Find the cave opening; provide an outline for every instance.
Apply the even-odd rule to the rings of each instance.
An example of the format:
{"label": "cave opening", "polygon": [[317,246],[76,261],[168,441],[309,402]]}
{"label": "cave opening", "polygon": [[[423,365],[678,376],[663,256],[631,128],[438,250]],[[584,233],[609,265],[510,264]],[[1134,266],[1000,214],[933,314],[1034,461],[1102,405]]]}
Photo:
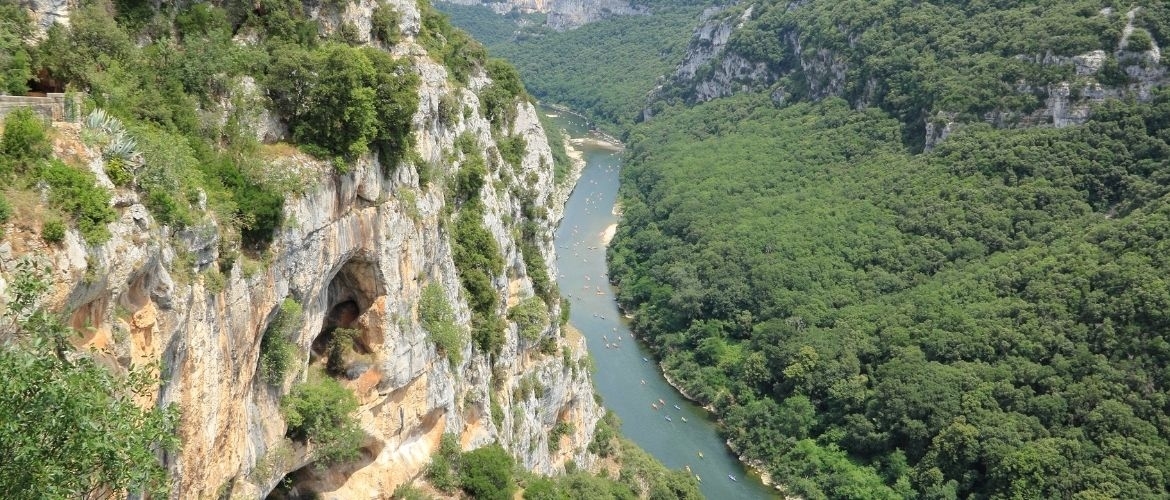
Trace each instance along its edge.
{"label": "cave opening", "polygon": [[310,364],[322,365],[330,376],[352,380],[356,379],[374,366],[373,351],[380,326],[371,322],[367,315],[376,298],[385,293],[384,286],[378,278],[376,265],[370,261],[353,259],[342,265],[324,290],[322,300],[326,302],[327,312],[322,322],[320,332],[313,340],[310,351]]}

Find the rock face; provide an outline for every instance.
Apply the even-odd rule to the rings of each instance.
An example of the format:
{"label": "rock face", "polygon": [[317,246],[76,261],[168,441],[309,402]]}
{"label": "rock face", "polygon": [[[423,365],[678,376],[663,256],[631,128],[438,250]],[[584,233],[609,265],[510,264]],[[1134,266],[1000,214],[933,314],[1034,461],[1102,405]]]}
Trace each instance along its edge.
{"label": "rock face", "polygon": [[[527,468],[546,475],[562,470],[567,459],[589,468],[597,459],[585,450],[603,410],[594,399],[583,340],[566,341],[557,323],[559,304],[552,305],[544,335],[556,343],[555,355],[541,354],[509,321],[504,349],[494,360],[466,344],[456,367],[436,349],[419,323],[418,298],[426,283],[440,283],[454,308],[459,326],[466,329],[470,316],[454,263],[442,186],[421,187],[415,167],[407,163],[389,169],[370,156],[360,159],[347,175],[332,174],[329,166],[295,154],[281,161],[317,178],[315,186],[285,202],[285,222],[262,263],[236,264],[213,281],[221,244],[214,222],[176,234],[156,223],[131,192],[114,197],[122,218],[110,226],[113,238],[102,246],[85,249],[71,230],[62,248],[45,247],[39,240],[0,248],[0,291],[21,255],[38,255],[52,265],[56,294],[47,300],[72,314],[74,326],[88,332],[81,344],[104,352],[121,366],[160,362],[162,385],[154,400],[158,404],[179,403],[181,450],[164,458],[173,475],[175,498],[211,498],[227,490],[235,496],[262,498],[287,474],[302,492],[328,492],[331,498],[387,498],[397,485],[419,476],[444,432],[456,433],[466,449],[498,441]],[[508,305],[533,294],[533,285],[515,240],[522,204],[510,183],[522,180],[550,215],[541,222],[542,248],[550,276],[557,276],[550,234],[561,216],[562,207],[549,205],[555,192],[552,156],[533,105],[520,102],[511,132],[523,136],[528,145],[520,165],[509,166],[500,157],[474,91],[489,82],[482,74],[473,80],[472,89],[454,89],[443,67],[430,60],[414,41],[420,15],[413,1],[393,2],[402,16],[404,39],[392,51],[411,60],[422,79],[419,108],[413,120],[417,152],[446,178],[457,169],[455,138],[466,133],[476,137],[494,168],[481,193],[486,208],[484,222],[500,247],[507,270],[493,282]],[[315,342],[320,347],[334,324],[345,324],[361,332],[356,340],[368,359],[340,380],[358,396],[364,441],[360,460],[322,470],[311,468],[312,450],[285,437],[286,425],[279,411],[281,396],[306,375]],[[284,299],[295,299],[303,308],[303,322],[294,336],[300,362],[278,387],[263,381],[258,371],[262,336]],[[455,124],[443,124],[436,117],[440,96],[453,93],[469,111]],[[368,20],[374,2],[364,1],[348,6],[345,20]],[[551,429],[563,421],[573,429],[551,453],[548,441]],[[90,151],[92,170],[106,183],[100,152]],[[520,393],[521,379],[545,389]],[[493,401],[504,410],[498,425],[492,418]],[[280,134],[271,127],[260,127],[259,135]]]}
{"label": "rock face", "polygon": [[502,1],[490,0],[443,0],[452,3],[464,5],[483,5],[502,15],[515,11],[522,13],[547,13],[547,27],[560,31],[571,29],[596,21],[616,16],[645,14],[647,9],[636,6],[625,0],[506,0]]}

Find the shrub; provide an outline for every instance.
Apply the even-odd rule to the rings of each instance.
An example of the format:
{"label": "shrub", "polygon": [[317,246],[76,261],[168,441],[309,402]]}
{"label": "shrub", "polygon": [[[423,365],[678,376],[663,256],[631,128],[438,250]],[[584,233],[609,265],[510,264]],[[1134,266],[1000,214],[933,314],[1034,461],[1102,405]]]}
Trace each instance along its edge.
{"label": "shrub", "polygon": [[508,311],[508,319],[516,322],[521,337],[529,342],[534,342],[540,338],[549,321],[548,307],[540,297],[534,296],[523,300]]}
{"label": "shrub", "polygon": [[285,396],[281,403],[281,410],[288,426],[286,437],[312,445],[316,464],[321,467],[357,458],[362,435],[354,414],[359,406],[355,395],[337,381],[314,371],[307,381],[294,387],[291,393]]}
{"label": "shrub", "polygon": [[559,450],[561,438],[572,433],[574,429],[573,423],[561,421],[555,424],[549,435],[548,447],[550,452],[556,453]]}
{"label": "shrub", "polygon": [[461,464],[461,458],[460,449],[457,437],[450,433],[445,433],[441,438],[439,449],[432,456],[432,460],[425,470],[425,475],[432,485],[441,491],[451,493],[459,486],[456,472]]}
{"label": "shrub", "polygon": [[462,464],[460,472],[460,487],[474,498],[485,500],[508,500],[512,498],[515,487],[512,477],[514,462],[513,458],[498,444],[492,444],[464,454],[462,458]]}
{"label": "shrub", "polygon": [[384,3],[380,3],[372,10],[371,23],[371,37],[386,44],[394,44],[398,42],[400,38],[400,33],[399,24],[401,16],[394,8]]}
{"label": "shrub", "polygon": [[41,235],[45,242],[57,244],[63,242],[65,236],[66,228],[64,222],[58,219],[53,219],[44,222]]}
{"label": "shrub", "polygon": [[50,203],[72,216],[85,240],[91,244],[101,243],[108,240],[110,235],[107,224],[116,220],[116,214],[110,206],[110,194],[104,189],[97,186],[95,178],[91,172],[66,165],[55,159],[46,163],[40,171],[40,176],[50,187]]}
{"label": "shrub", "polygon": [[418,306],[420,322],[427,332],[430,339],[440,351],[446,354],[452,366],[458,365],[461,360],[461,352],[466,339],[462,331],[455,323],[455,315],[442,286],[435,281],[426,285],[421,292]]}
{"label": "shrub", "polygon": [[438,120],[445,126],[453,126],[459,123],[461,104],[458,97],[455,93],[447,93],[440,97],[438,108]]}
{"label": "shrub", "polygon": [[275,316],[267,328],[261,341],[259,370],[263,380],[274,385],[278,385],[283,382],[288,369],[295,360],[297,349],[295,344],[290,340],[290,336],[299,326],[302,316],[302,310],[300,304],[287,297],[281,304]]}
{"label": "shrub", "polygon": [[329,343],[328,348],[327,368],[330,373],[338,375],[344,374],[356,354],[355,345],[355,340],[358,336],[360,332],[354,329],[338,328],[332,331],[332,337]]}
{"label": "shrub", "polygon": [[111,157],[106,160],[104,169],[111,182],[117,186],[122,187],[129,185],[133,181],[133,177],[126,165],[125,160],[119,157]]}
{"label": "shrub", "polygon": [[515,167],[519,167],[521,163],[526,150],[527,144],[523,136],[519,135],[515,135],[498,140],[497,145],[501,156],[505,162]]}
{"label": "shrub", "polygon": [[430,500],[435,498],[409,483],[399,484],[390,497],[394,500]]}
{"label": "shrub", "polygon": [[5,224],[9,221],[13,212],[13,207],[1,193],[0,196],[0,225]]}
{"label": "shrub", "polygon": [[12,160],[20,170],[26,169],[39,160],[48,158],[51,148],[43,120],[28,108],[19,108],[5,116],[3,136],[0,140],[0,154]]}

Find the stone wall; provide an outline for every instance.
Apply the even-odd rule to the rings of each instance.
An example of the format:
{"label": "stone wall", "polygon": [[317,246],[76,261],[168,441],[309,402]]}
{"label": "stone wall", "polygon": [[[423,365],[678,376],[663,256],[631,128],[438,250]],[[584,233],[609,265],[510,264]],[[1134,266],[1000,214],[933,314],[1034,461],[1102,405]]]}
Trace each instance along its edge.
{"label": "stone wall", "polygon": [[50,121],[76,121],[76,110],[80,109],[78,96],[73,96],[74,106],[66,106],[68,97],[65,93],[49,93],[42,97],[36,96],[0,96],[0,121],[9,113],[20,108],[30,108],[34,112]]}

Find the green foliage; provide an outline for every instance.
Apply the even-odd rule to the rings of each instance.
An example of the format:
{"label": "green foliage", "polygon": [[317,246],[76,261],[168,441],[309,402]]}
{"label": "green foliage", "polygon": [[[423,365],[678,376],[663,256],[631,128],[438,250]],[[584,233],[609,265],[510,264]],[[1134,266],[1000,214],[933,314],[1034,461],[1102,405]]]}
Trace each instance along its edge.
{"label": "green foliage", "polygon": [[173,406],[140,409],[134,397],[156,391],[159,383],[149,367],[132,369],[126,376],[116,375],[88,354],[72,352],[66,338],[73,334],[56,315],[30,307],[49,286],[45,278],[25,260],[18,264],[17,276],[10,283],[7,319],[14,320],[16,328],[0,347],[0,422],[0,447],[6,451],[0,462],[0,489],[12,498],[77,498],[101,492],[123,491],[166,497],[170,483],[159,453],[177,451],[179,443],[174,433],[179,411]]}
{"label": "green foliage", "polygon": [[574,427],[572,423],[562,421],[555,424],[549,435],[548,444],[549,451],[552,453],[559,451],[561,438],[570,434],[574,431]]}
{"label": "green foliage", "polygon": [[438,120],[445,126],[450,127],[458,124],[460,119],[462,104],[458,96],[454,93],[445,93],[440,98],[438,108]]}
{"label": "green foliage", "polygon": [[549,144],[553,159],[554,167],[554,183],[559,185],[566,181],[573,167],[572,159],[568,155],[565,145],[565,132],[543,113],[538,113],[539,118]]}
{"label": "green foliage", "polygon": [[658,351],[677,383],[720,413],[730,438],[746,457],[762,461],[779,481],[804,498],[924,496],[1045,498],[1114,495],[1117,490],[1158,497],[1170,488],[1170,440],[1157,430],[1164,420],[1162,398],[1148,399],[1166,390],[1156,368],[1170,362],[1170,350],[1149,334],[1167,327],[1161,304],[1170,302],[1159,278],[1168,272],[1158,255],[1168,226],[1170,94],[1161,89],[1149,104],[1107,102],[1082,127],[1003,130],[970,124],[928,155],[906,154],[898,120],[878,110],[854,111],[843,99],[775,108],[766,94],[742,95],[664,114],[630,133],[629,161],[623,168],[623,222],[608,258],[624,306],[635,313],[634,329]]}
{"label": "green foliage", "polygon": [[404,483],[395,488],[395,489],[391,496],[392,500],[432,500],[434,497],[426,493],[422,490],[416,487],[411,483]]}
{"label": "green foliage", "polygon": [[492,279],[503,272],[504,263],[498,246],[494,238],[484,225],[484,208],[478,194],[486,174],[481,155],[470,155],[465,161],[456,180],[456,198],[463,201],[463,207],[456,218],[452,234],[453,257],[462,285],[468,296],[468,303],[472,310],[472,338],[481,352],[498,353],[504,342],[504,323],[496,311],[500,300]]}
{"label": "green foliage", "polygon": [[510,309],[507,315],[508,319],[515,322],[519,330],[520,337],[530,343],[536,342],[548,326],[549,322],[548,306],[540,297],[534,296],[524,299]]}
{"label": "green foliage", "polygon": [[514,167],[519,167],[526,152],[527,143],[523,136],[520,135],[498,138],[497,143],[499,150],[501,156],[505,162]]}
{"label": "green foliage", "polygon": [[327,356],[326,367],[328,372],[332,375],[344,375],[351,362],[357,354],[355,343],[360,334],[359,330],[343,328],[336,328],[331,333],[331,337],[327,347]]}
{"label": "green foliage", "polygon": [[419,319],[423,327],[427,332],[429,339],[434,342],[439,350],[446,354],[451,365],[456,366],[461,362],[462,350],[466,340],[464,332],[455,323],[455,316],[442,285],[437,282],[430,282],[421,290],[418,308]]}
{"label": "green foliage", "polygon": [[453,27],[446,16],[433,8],[428,0],[420,0],[418,4],[421,18],[418,40],[427,50],[431,57],[440,62],[447,68],[451,77],[456,81],[464,84],[468,83],[472,70],[483,64],[488,57],[483,46],[466,33]]}
{"label": "green foliage", "polygon": [[56,244],[59,244],[63,242],[66,234],[66,227],[63,221],[56,219],[49,219],[44,222],[42,226],[41,236],[45,242]]}
{"label": "green foliage", "polygon": [[[51,152],[51,146],[45,129],[44,120],[28,108],[18,108],[5,116],[3,134],[0,138],[0,155],[19,171],[23,171],[32,167],[35,163],[48,157]],[[0,174],[7,173],[0,170]]]}
{"label": "green foliage", "polygon": [[441,491],[448,493],[454,492],[459,486],[458,471],[461,465],[461,452],[457,435],[450,433],[444,433],[441,438],[439,449],[433,454],[424,474],[430,484]]}
{"label": "green foliage", "polygon": [[290,337],[299,329],[303,314],[300,304],[290,298],[285,297],[265,331],[261,341],[259,371],[262,379],[270,384],[278,385],[282,384],[290,367],[297,361],[296,357],[298,352],[297,346]]}
{"label": "green foliage", "polygon": [[30,39],[32,24],[28,17],[28,13],[19,3],[6,1],[0,4],[0,94],[22,95],[28,90],[27,83],[33,76],[30,64],[30,49],[24,41]]}
{"label": "green foliage", "polygon": [[505,416],[503,409],[495,397],[493,392],[490,401],[490,411],[492,420],[497,428],[502,428]]}
{"label": "green foliage", "polygon": [[288,426],[287,437],[310,445],[314,459],[314,463],[321,467],[357,458],[362,439],[362,434],[355,415],[358,407],[357,397],[337,381],[318,372],[311,372],[306,382],[297,385],[281,400],[281,410]]}
{"label": "green foliage", "polygon": [[[448,3],[440,4],[456,24],[485,42],[493,55],[507,59],[523,75],[526,89],[539,99],[566,104],[615,130],[633,125],[646,105],[646,97],[658,84],[659,76],[672,73],[685,54],[693,26],[697,24],[698,15],[704,6],[702,2],[649,2],[655,4],[651,16],[621,16],[589,24],[564,32],[556,32],[547,28],[525,28],[517,35],[515,23],[482,6],[465,6]],[[488,96],[499,104],[507,92]]]}
{"label": "green foliage", "polygon": [[[471,150],[466,156],[457,173],[453,185],[453,198],[456,203],[466,203],[470,201],[472,205],[478,205],[478,200],[487,175],[486,165],[482,155],[477,150]],[[460,138],[465,137],[461,134]]]}
{"label": "green foliage", "polygon": [[55,159],[42,164],[38,177],[50,186],[49,202],[71,216],[85,240],[90,244],[99,244],[109,240],[110,234],[107,225],[116,219],[116,214],[110,206],[110,194],[104,189],[97,186],[95,177],[89,171],[71,167]]}
{"label": "green foliage", "polygon": [[396,44],[400,39],[401,35],[399,25],[402,16],[392,7],[384,3],[378,3],[373,10],[370,21],[371,25],[371,34],[372,38],[389,45]]}
{"label": "green foliage", "polygon": [[461,488],[474,498],[489,500],[510,500],[515,490],[512,474],[514,459],[499,444],[493,444],[465,453],[462,458],[459,477]]}
{"label": "green foliage", "polygon": [[[502,130],[515,119],[517,100],[528,98],[518,73],[514,67],[502,59],[489,59],[486,65],[485,70],[492,83],[480,90],[479,96],[483,104],[484,114],[492,123],[497,130]],[[520,144],[501,144],[501,154],[505,155],[505,159],[514,165],[519,165],[518,159],[514,161],[508,158],[522,156],[525,145],[522,137],[511,138],[511,141],[520,140]],[[503,152],[506,146],[509,153]]]}
{"label": "green foliage", "polygon": [[[333,155],[357,157],[373,146],[397,158],[408,144],[409,121],[417,107],[417,75],[405,72],[404,64],[392,59],[384,52],[369,48],[358,49],[338,44],[330,44],[315,52],[309,62],[289,62],[286,57],[297,57],[297,49],[289,49],[280,72],[273,77],[272,85],[277,86],[280,94],[293,103],[284,105],[296,141],[315,146]],[[303,73],[302,81],[281,81],[290,74]],[[297,96],[304,96],[304,102],[296,101]]]}
{"label": "green foliage", "polygon": [[609,457],[617,451],[618,444],[616,440],[620,423],[617,416],[611,410],[607,410],[605,416],[597,424],[595,428],[593,437],[587,448],[589,452],[596,454],[600,457],[605,458]]}
{"label": "green foliage", "polygon": [[[0,192],[0,225],[7,224],[11,218],[13,211],[13,207],[4,195]],[[0,237],[3,237],[3,232],[0,228]]]}

